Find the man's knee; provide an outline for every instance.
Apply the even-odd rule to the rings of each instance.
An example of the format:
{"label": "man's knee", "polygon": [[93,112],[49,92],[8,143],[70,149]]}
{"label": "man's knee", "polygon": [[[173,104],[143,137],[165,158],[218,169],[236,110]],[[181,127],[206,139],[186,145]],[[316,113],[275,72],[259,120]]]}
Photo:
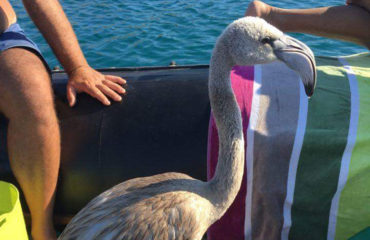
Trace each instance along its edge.
{"label": "man's knee", "polygon": [[33,105],[29,105],[24,108],[23,107],[23,112],[19,112],[17,116],[24,116],[23,120],[36,123],[40,125],[49,126],[57,124],[57,119],[53,104],[51,104],[47,102]]}
{"label": "man's knee", "polygon": [[49,128],[49,127],[58,125],[58,122],[55,109],[53,103],[50,99],[50,97],[40,96],[35,95],[31,97],[21,97],[13,101],[13,103],[8,107],[4,111],[7,118],[12,122],[16,122],[23,125],[32,124],[39,127],[44,127]]}
{"label": "man's knee", "polygon": [[6,95],[6,97],[1,97],[0,104],[0,109],[5,115],[5,116],[11,120],[16,118],[25,120],[30,119],[41,121],[48,121],[55,117],[54,103],[52,94],[51,89],[41,86],[33,85],[35,86],[31,88],[25,92],[12,89],[13,92]]}
{"label": "man's knee", "polygon": [[18,118],[20,117],[24,119],[32,118],[36,120],[48,121],[55,116],[54,104],[50,78],[41,60],[33,53],[23,49],[10,49],[0,55],[0,110],[9,118]]}

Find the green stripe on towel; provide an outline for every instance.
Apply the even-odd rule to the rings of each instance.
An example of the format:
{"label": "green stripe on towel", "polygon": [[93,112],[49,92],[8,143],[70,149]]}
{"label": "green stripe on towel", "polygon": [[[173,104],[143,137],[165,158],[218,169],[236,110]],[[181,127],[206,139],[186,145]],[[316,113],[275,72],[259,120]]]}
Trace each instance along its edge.
{"label": "green stripe on towel", "polygon": [[339,175],[342,157],[347,141],[350,116],[350,92],[348,80],[342,66],[337,59],[331,58],[317,58],[318,72],[318,80],[316,90],[314,96],[310,99],[308,109],[306,130],[297,170],[295,188],[292,208],[291,213],[292,224],[289,235],[289,239],[310,240],[323,240],[327,238],[329,215],[331,205],[331,201],[337,189]]}
{"label": "green stripe on towel", "polygon": [[359,95],[359,110],[358,129],[356,139],[356,143],[352,153],[347,182],[341,194],[339,205],[336,229],[336,240],[344,240],[349,238],[364,229],[370,226],[370,54],[362,54],[345,58],[349,64],[357,79]]}

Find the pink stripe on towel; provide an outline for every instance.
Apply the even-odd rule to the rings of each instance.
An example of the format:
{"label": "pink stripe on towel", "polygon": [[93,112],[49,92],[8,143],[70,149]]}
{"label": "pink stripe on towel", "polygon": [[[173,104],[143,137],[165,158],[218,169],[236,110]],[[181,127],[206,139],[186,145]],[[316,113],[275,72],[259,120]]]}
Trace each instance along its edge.
{"label": "pink stripe on towel", "polygon": [[[210,227],[208,231],[207,238],[209,240],[244,240],[245,203],[246,195],[247,191],[246,186],[246,175],[244,175],[241,188],[234,202],[222,218]],[[248,66],[235,66],[231,73],[231,79],[232,87],[242,114],[244,138],[246,141],[246,132],[248,128],[253,92],[254,67]],[[218,145],[219,143],[217,129],[212,114],[211,114],[208,137],[207,175],[209,180],[213,177],[218,157]]]}

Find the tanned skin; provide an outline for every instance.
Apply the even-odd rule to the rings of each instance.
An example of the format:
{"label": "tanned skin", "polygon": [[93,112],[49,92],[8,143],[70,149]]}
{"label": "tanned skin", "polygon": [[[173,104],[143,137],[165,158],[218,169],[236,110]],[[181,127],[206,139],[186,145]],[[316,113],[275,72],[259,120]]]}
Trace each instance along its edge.
{"label": "tanned skin", "polygon": [[[11,167],[21,187],[30,210],[32,223],[32,236],[34,240],[57,240],[53,224],[53,208],[60,161],[60,135],[58,121],[54,106],[50,77],[40,58],[30,51],[22,48],[11,48],[0,53],[0,112],[9,119],[8,132],[8,149]],[[121,94],[125,93],[125,89],[121,86],[127,82],[120,77],[101,74],[90,67],[81,50],[73,30],[58,0],[24,0],[23,3],[31,18],[45,38],[69,76],[67,87],[67,97],[70,106],[74,106],[78,92],[86,92],[105,105],[110,105],[112,101],[121,101]],[[4,31],[12,24],[16,22],[16,15],[7,0],[0,0],[0,32]]]}
{"label": "tanned skin", "polygon": [[10,4],[7,0],[0,0],[0,33],[1,33],[7,29],[10,25],[16,22],[16,15],[13,9]]}
{"label": "tanned skin", "polygon": [[308,9],[284,9],[271,6],[260,1],[252,1],[249,5],[245,15],[252,16],[257,16],[263,18],[270,23],[285,32],[298,32],[312,34],[320,36],[338,39],[355,43],[366,47],[370,49],[370,0],[347,0],[346,5],[325,7]]}

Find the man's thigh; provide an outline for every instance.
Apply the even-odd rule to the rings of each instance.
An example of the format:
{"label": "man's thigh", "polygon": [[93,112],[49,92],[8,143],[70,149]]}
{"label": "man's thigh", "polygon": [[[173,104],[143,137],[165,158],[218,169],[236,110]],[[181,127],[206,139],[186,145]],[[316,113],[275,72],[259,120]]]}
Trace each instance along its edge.
{"label": "man's thigh", "polygon": [[11,48],[0,53],[0,111],[4,113],[7,117],[17,116],[23,112],[32,110],[43,109],[53,107],[53,98],[50,77],[45,66],[41,60],[36,54],[29,50],[21,48]]}

